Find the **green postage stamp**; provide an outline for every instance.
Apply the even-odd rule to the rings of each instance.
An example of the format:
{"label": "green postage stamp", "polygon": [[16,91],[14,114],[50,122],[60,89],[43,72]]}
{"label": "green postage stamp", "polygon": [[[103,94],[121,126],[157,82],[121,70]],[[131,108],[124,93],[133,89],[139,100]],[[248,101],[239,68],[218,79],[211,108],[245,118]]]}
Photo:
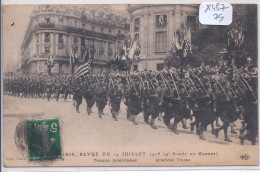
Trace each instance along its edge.
{"label": "green postage stamp", "polygon": [[60,127],[59,118],[54,118],[56,119],[36,120],[30,120],[26,121],[27,134],[28,140],[28,144],[29,160],[31,161],[48,160],[52,160],[61,159],[62,157],[61,147],[60,132]]}

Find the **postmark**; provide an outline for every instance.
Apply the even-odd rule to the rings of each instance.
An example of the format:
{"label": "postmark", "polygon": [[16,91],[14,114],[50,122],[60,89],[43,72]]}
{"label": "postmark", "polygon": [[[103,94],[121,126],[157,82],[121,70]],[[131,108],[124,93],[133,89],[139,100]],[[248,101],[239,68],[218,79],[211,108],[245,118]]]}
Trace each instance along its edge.
{"label": "postmark", "polygon": [[60,127],[59,118],[55,118],[53,119],[31,120],[27,120],[26,123],[27,140],[28,146],[28,151],[29,161],[53,160],[54,160],[63,158],[62,157],[61,146],[60,131]]}

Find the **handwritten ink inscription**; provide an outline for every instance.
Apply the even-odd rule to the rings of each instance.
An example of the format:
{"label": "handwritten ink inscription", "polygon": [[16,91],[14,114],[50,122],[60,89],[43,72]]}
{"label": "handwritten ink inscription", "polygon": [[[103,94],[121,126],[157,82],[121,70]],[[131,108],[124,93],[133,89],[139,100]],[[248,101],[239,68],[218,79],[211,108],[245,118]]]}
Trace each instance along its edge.
{"label": "handwritten ink inscription", "polygon": [[206,25],[228,25],[232,23],[232,17],[233,9],[231,5],[227,3],[202,3],[200,6],[199,17],[200,23]]}

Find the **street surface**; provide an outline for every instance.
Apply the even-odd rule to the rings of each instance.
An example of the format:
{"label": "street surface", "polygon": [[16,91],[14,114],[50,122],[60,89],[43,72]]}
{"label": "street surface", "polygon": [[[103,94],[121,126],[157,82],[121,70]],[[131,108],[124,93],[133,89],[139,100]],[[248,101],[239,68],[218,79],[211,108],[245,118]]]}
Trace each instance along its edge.
{"label": "street surface", "polygon": [[[35,165],[23,160],[15,161],[17,157],[22,157],[26,156],[19,151],[15,143],[15,129],[17,124],[23,120],[34,119],[46,119],[59,117],[61,122],[61,129],[62,151],[64,154],[69,153],[74,153],[76,157],[64,156],[64,161],[59,161],[51,165],[81,165],[85,166],[90,164],[95,166],[104,165],[125,165],[123,164],[116,164],[106,163],[100,164],[96,161],[88,160],[89,164],[85,162],[87,157],[78,157],[87,152],[108,152],[112,153],[117,152],[147,152],[148,155],[152,152],[184,152],[189,153],[194,151],[195,153],[202,152],[217,152],[221,159],[217,156],[213,158],[205,157],[194,157],[191,164],[200,164],[200,162],[216,165],[216,163],[229,164],[229,162],[224,160],[227,152],[229,152],[227,157],[233,154],[239,157],[243,153],[252,154],[251,157],[257,158],[257,155],[252,155],[258,152],[258,146],[252,146],[249,141],[245,141],[245,146],[240,145],[239,134],[232,134],[229,127],[229,136],[233,142],[224,142],[223,129],[220,133],[218,138],[211,134],[211,127],[208,125],[208,131],[204,132],[207,140],[200,140],[198,136],[190,131],[190,120],[187,120],[187,125],[189,129],[183,129],[181,122],[178,127],[180,134],[178,135],[175,134],[165,126],[163,122],[157,119],[155,122],[159,129],[153,129],[144,122],[142,114],[139,114],[137,120],[139,125],[135,125],[126,119],[125,106],[123,102],[121,104],[121,110],[118,116],[118,121],[114,121],[111,114],[109,105],[106,106],[103,117],[99,119],[96,106],[94,105],[92,111],[94,112],[89,116],[86,111],[86,104],[84,100],[80,107],[80,113],[77,113],[74,106],[71,98],[65,102],[62,98],[57,101],[53,99],[49,102],[45,99],[31,99],[19,98],[8,96],[3,96],[4,101],[3,103],[4,111],[3,119],[4,127],[4,156],[5,164],[9,164],[17,166],[30,165]],[[138,162],[144,165],[152,165],[155,161],[147,162],[141,156]],[[238,133],[241,125],[241,121],[236,121]],[[168,166],[177,165],[184,165],[177,162]],[[137,165],[135,164],[124,164],[127,165]],[[246,163],[244,161],[236,163]]]}

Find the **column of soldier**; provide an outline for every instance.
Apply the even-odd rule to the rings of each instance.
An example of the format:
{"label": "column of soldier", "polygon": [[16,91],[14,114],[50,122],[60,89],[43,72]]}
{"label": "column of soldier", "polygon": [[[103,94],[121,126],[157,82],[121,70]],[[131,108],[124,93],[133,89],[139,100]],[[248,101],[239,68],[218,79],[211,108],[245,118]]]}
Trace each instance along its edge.
{"label": "column of soldier", "polygon": [[[183,128],[187,129],[186,123],[186,119],[191,119],[190,128],[192,132],[196,127],[196,132],[200,139],[205,140],[204,132],[210,124],[213,133],[217,138],[220,131],[224,129],[224,140],[228,142],[232,141],[228,136],[228,127],[230,126],[233,133],[234,122],[238,119],[242,119],[242,126],[240,130],[240,140],[242,145],[246,139],[250,140],[252,144],[256,144],[257,134],[257,68],[248,68],[248,66],[232,71],[225,65],[220,67],[214,66],[201,66],[197,68],[182,69],[166,68],[161,71],[141,71],[121,72],[115,71],[97,74],[91,73],[76,79],[67,75],[58,75],[50,77],[46,75],[17,75],[5,76],[4,81],[4,94],[22,97],[46,97],[49,101],[53,94],[57,101],[61,93],[66,101],[68,94],[73,94],[73,101],[77,112],[80,113],[79,108],[84,98],[87,105],[87,112],[89,116],[92,112],[92,108],[95,103],[98,109],[98,117],[102,118],[104,109],[107,104],[110,106],[112,117],[117,122],[121,103],[123,99],[126,106],[126,118],[133,122],[133,124],[138,125],[136,118],[138,114],[143,114],[144,121],[156,130],[155,118],[162,118],[166,126],[176,134],[180,134],[176,126],[182,121]],[[219,126],[218,119],[222,121],[222,126]],[[219,128],[214,128],[214,121]],[[174,117],[174,123],[170,123]]]}
{"label": "column of soldier", "polygon": [[15,96],[13,97],[24,98],[47,98],[49,102],[51,98],[55,98],[58,102],[61,94],[65,101],[67,99],[71,89],[70,90],[71,75],[65,74],[55,74],[50,76],[46,74],[42,73],[38,74],[29,74],[14,73],[10,74],[4,74],[3,87],[4,95]]}

